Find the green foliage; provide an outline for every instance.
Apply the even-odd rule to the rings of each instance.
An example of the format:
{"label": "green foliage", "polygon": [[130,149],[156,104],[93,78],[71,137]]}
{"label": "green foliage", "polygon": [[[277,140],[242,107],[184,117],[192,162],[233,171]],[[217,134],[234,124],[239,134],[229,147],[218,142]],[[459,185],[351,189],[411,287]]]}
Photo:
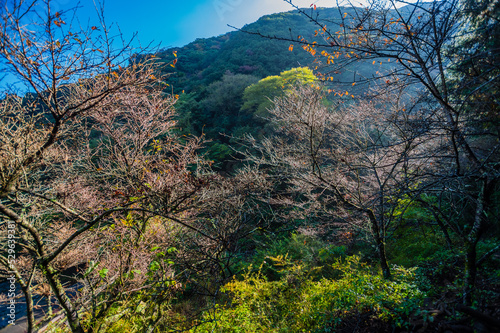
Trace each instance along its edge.
{"label": "green foliage", "polygon": [[[359,257],[353,256],[337,260],[331,267],[339,272],[340,279],[322,279],[314,282],[310,277],[312,270],[308,270],[302,265],[294,262],[287,256],[280,256],[267,259],[274,261],[276,265],[281,267],[282,277],[277,281],[269,281],[261,271],[262,267],[256,272],[249,270],[241,280],[234,279],[222,289],[231,296],[231,303],[217,306],[213,315],[216,321],[206,322],[197,328],[196,332],[329,332],[341,323],[344,318],[361,313],[369,313],[376,318],[391,322],[400,327],[404,326],[406,319],[419,305],[424,295],[415,285],[413,270],[394,267],[394,280],[388,281],[374,273],[370,267],[360,262]],[[211,316],[206,315],[204,320],[210,320]]]}
{"label": "green foliage", "polygon": [[[175,93],[179,93],[183,90],[189,93],[202,87],[206,87],[213,82],[220,80],[226,71],[238,74],[244,74],[256,76],[260,78],[278,74],[284,70],[295,67],[299,64],[310,65],[315,58],[300,48],[290,52],[288,48],[290,43],[286,41],[279,41],[267,39],[240,31],[234,31],[220,36],[204,39],[198,39],[181,48],[173,48],[165,49],[156,54],[157,61],[167,64],[174,60],[173,52],[177,51],[178,61],[175,68],[166,65],[164,72],[171,75],[168,81],[173,85]],[[290,27],[294,27],[297,31],[314,31],[315,25],[297,11],[279,13],[262,17],[257,21],[244,27],[248,31],[258,31],[263,34],[274,36],[282,36],[286,37]],[[323,15],[338,16],[338,12],[332,8],[318,10]]]}
{"label": "green foliage", "polygon": [[212,144],[211,144],[206,155],[206,157],[210,160],[215,161],[214,167],[221,167],[223,161],[226,161],[231,159],[231,155],[235,153],[234,152],[228,145],[221,143],[216,142]]}
{"label": "green foliage", "polygon": [[246,88],[243,97],[244,103],[241,110],[253,111],[257,116],[262,117],[267,116],[267,109],[272,106],[272,100],[277,97],[281,97],[294,86],[297,84],[305,84],[317,82],[317,78],[314,74],[313,71],[306,67],[301,67],[281,72],[279,76],[269,76]]}
{"label": "green foliage", "polygon": [[282,277],[281,268],[276,266],[272,260],[267,260],[267,258],[286,256],[292,261],[301,263],[305,267],[314,271],[312,275],[313,278],[330,277],[334,275],[331,265],[340,258],[346,257],[346,247],[327,244],[315,237],[296,233],[292,233],[290,237],[285,237],[266,241],[266,246],[258,249],[251,261],[254,266],[261,264],[261,273],[267,278],[271,280],[277,280]]}
{"label": "green foliage", "polygon": [[483,128],[488,128],[498,134],[499,117],[498,96],[500,84],[499,79],[500,71],[498,65],[500,58],[499,54],[500,44],[500,23],[498,19],[500,14],[500,3],[495,1],[473,0],[463,1],[462,23],[457,40],[448,47],[449,54],[453,56],[454,64],[448,73],[452,87],[457,99],[461,99],[468,110],[469,121],[474,121],[476,126]]}
{"label": "green foliage", "polygon": [[445,241],[440,232],[434,227],[420,226],[422,227],[401,227],[396,231],[392,237],[392,241],[389,241],[387,245],[387,252],[391,254],[390,260],[394,263],[408,267],[412,267],[420,264],[425,261],[429,260],[438,253],[442,251],[448,251],[446,245]]}

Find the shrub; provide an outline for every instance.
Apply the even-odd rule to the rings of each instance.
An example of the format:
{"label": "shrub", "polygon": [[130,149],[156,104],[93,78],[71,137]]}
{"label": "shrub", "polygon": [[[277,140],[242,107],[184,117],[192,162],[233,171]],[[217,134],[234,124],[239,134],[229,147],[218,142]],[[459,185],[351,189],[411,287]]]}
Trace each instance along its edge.
{"label": "shrub", "polygon": [[393,280],[385,280],[365,264],[361,263],[358,256],[352,256],[337,260],[331,267],[340,273],[338,279],[323,279],[316,281],[310,278],[313,269],[305,269],[303,265],[292,262],[287,256],[268,258],[281,268],[281,278],[277,281],[269,281],[260,269],[256,272],[249,271],[241,280],[235,279],[224,286],[223,291],[231,297],[231,302],[227,304],[219,304],[211,316],[205,315],[206,322],[197,328],[198,332],[326,332],[340,324],[342,319],[354,314],[367,313],[382,320],[390,322],[399,327],[404,326],[409,315],[417,309],[424,295],[415,285],[413,270],[393,266],[394,276]]}

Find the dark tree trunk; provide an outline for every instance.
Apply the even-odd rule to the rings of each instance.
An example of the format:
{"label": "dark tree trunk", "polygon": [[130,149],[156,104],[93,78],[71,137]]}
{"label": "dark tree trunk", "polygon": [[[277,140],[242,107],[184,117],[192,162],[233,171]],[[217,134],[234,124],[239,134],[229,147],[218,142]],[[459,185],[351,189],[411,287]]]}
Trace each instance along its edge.
{"label": "dark tree trunk", "polygon": [[389,266],[388,266],[383,238],[380,233],[380,229],[377,220],[373,211],[369,210],[368,209],[367,213],[369,217],[371,224],[372,231],[376,245],[377,250],[382,271],[384,279],[391,279],[391,274]]}
{"label": "dark tree trunk", "polygon": [[57,278],[57,273],[50,265],[46,265],[48,266],[42,267],[42,272],[44,272],[53,292],[59,303],[66,313],[66,316],[72,333],[85,333],[85,332],[81,325],[78,315],[77,311],[71,302],[64,289],[58,277]]}
{"label": "dark tree trunk", "polygon": [[471,243],[467,243],[466,249],[465,272],[465,283],[463,291],[463,301],[464,305],[468,306],[472,306],[472,298],[475,287],[477,271],[477,264],[476,262],[477,258],[476,241]]}

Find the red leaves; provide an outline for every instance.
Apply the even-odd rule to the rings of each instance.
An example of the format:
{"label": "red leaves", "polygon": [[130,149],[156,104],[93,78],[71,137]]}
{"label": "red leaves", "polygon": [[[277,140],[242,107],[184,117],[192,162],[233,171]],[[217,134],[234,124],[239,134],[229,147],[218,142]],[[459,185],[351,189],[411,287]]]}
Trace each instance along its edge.
{"label": "red leaves", "polygon": [[119,196],[126,196],[125,193],[121,192],[123,191],[115,190],[112,196],[114,197]]}

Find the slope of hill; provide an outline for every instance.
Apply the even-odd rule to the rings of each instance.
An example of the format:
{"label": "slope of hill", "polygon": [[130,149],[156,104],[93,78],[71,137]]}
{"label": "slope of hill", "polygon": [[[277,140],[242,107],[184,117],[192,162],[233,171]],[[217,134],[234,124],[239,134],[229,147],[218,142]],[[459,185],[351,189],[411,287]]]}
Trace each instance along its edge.
{"label": "slope of hill", "polygon": [[[220,36],[204,39],[198,39],[184,47],[164,49],[155,55],[166,64],[174,59],[174,51],[179,58],[175,69],[167,65],[163,71],[171,74],[168,81],[173,85],[176,92],[191,92],[201,86],[205,86],[221,78],[225,72],[229,71],[235,74],[242,74],[251,75],[261,78],[271,75],[277,75],[282,71],[295,67],[311,65],[315,58],[300,48],[289,51],[290,42],[286,41],[269,39],[239,31],[232,31]],[[262,35],[288,38],[295,37],[300,33],[308,33],[308,38],[312,38],[317,26],[297,11],[292,11],[264,16],[255,22],[245,26],[242,30],[262,33]],[[318,8],[317,15],[334,19],[339,16],[339,8]]]}
{"label": "slope of hill", "polygon": [[[283,71],[298,67],[312,67],[315,58],[298,46],[289,50],[290,42],[278,38],[294,38],[300,34],[307,33],[307,38],[313,38],[317,26],[297,11],[289,11],[265,16],[237,31],[229,32],[223,35],[205,39],[198,39],[184,47],[163,49],[155,55],[157,60],[166,64],[163,68],[163,74],[168,75],[168,91],[180,95],[177,106],[179,125],[183,133],[199,135],[203,133],[212,142],[208,144],[208,151],[211,158],[220,162],[230,160],[231,150],[228,146],[230,141],[229,137],[237,133],[252,132],[263,124],[250,115],[243,116],[240,109],[243,103],[243,92],[246,87],[267,76],[278,75]],[[317,10],[318,15],[335,18],[339,16],[339,10],[335,8],[322,8]],[[244,32],[249,31],[277,38],[271,39]],[[175,67],[167,65],[177,58]]]}

